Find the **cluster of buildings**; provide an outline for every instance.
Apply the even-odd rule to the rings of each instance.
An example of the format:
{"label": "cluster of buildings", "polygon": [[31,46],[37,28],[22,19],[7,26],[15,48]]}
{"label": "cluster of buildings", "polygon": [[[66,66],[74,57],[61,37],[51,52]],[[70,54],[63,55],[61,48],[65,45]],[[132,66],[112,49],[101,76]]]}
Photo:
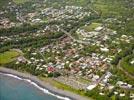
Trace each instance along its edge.
{"label": "cluster of buildings", "polygon": [[0,22],[0,29],[3,28],[10,28],[15,26],[15,23],[13,22],[9,22],[11,21],[7,18],[3,18],[5,19],[1,19]]}
{"label": "cluster of buildings", "polygon": [[[117,96],[124,97],[127,95],[128,95],[128,94],[121,90],[119,90],[121,89],[125,90],[123,89],[133,90],[134,88],[133,89],[134,86],[125,82],[121,81],[117,81],[116,84],[113,84],[109,81],[112,81],[112,77],[114,77],[114,75],[112,73],[108,72],[107,72],[100,83],[98,84],[99,90],[100,91],[99,94],[101,95],[105,95],[108,93],[105,91],[112,91],[113,94]],[[92,90],[93,89],[98,85],[94,84],[96,85],[89,85],[89,88],[88,86],[89,90]],[[132,93],[130,93],[129,96],[132,100],[134,98],[134,94]],[[120,89],[119,88],[118,90],[114,88],[118,88],[116,87],[120,87]]]}
{"label": "cluster of buildings", "polygon": [[119,81],[115,84],[119,85],[119,87],[123,88],[130,89],[134,86],[132,85],[122,81]]}
{"label": "cluster of buildings", "polygon": [[15,4],[10,2],[8,6],[7,7],[8,11],[6,12],[11,12],[15,13],[16,20],[22,23],[27,23],[34,24],[46,22],[59,21],[57,22],[65,20],[70,20],[70,22],[80,20],[84,18],[85,17],[89,17],[91,14],[91,12],[87,11],[84,10],[83,7],[77,6],[64,6],[66,7],[61,6],[60,8],[56,8],[52,7],[43,6],[43,4],[37,3],[39,5],[33,4],[32,7],[40,10],[33,11],[33,10],[29,12],[30,11],[26,11],[26,9],[21,6],[19,6]]}
{"label": "cluster of buildings", "polygon": [[[83,50],[84,46],[83,44],[79,44],[75,42],[74,43],[70,37],[65,37],[55,43],[52,43],[41,48],[37,50],[29,50],[30,54],[29,58],[25,59],[22,57],[18,58],[18,62],[15,64],[21,63],[25,63],[28,65],[35,66],[37,71],[43,71],[47,72],[48,74],[51,73],[58,72],[62,75],[60,77],[56,78],[55,79],[55,80],[71,86],[74,88],[79,89],[83,89],[92,90],[96,87],[99,86],[100,92],[99,94],[102,95],[106,95],[103,89],[113,90],[115,87],[116,86],[110,83],[109,82],[109,81],[113,75],[108,70],[110,66],[109,63],[111,59],[100,54],[96,53],[92,53],[91,55],[87,56],[81,56],[80,51],[81,50]],[[117,85],[121,88],[132,88],[133,86],[129,84],[122,82],[118,81],[116,85]],[[82,77],[87,80],[89,81],[89,83],[85,83],[80,81],[76,78],[73,77]],[[126,95],[126,94],[119,91],[114,91],[114,94],[122,97]],[[48,27],[44,28],[46,29],[46,30],[50,28]],[[46,77],[48,75],[45,73]],[[132,97],[133,95],[129,96]],[[105,48],[100,48],[103,49]]]}
{"label": "cluster of buildings", "polygon": [[23,23],[26,22],[26,21],[23,15],[23,10],[21,6],[19,6],[12,2],[10,2],[6,5],[8,6],[2,7],[5,9],[1,9],[0,12],[0,17],[1,15],[0,20],[0,28],[9,28],[18,26]]}
{"label": "cluster of buildings", "polygon": [[[79,39],[82,39],[80,40],[91,42],[92,44],[96,43],[94,44],[99,45],[101,44],[105,41],[109,40],[110,38],[110,36],[112,36],[118,33],[115,32],[117,31],[113,31],[109,29],[104,27],[103,25],[100,25],[98,26],[92,30],[90,31],[88,31],[83,28],[78,28],[76,32],[76,33],[79,37]],[[88,25],[90,26],[88,26],[89,28],[93,26]],[[90,24],[92,25],[94,23]],[[87,27],[86,25],[85,27]]]}
{"label": "cluster of buildings", "polygon": [[[34,66],[36,71],[43,71],[46,76],[50,73],[59,72],[61,76],[62,77],[55,78],[55,80],[71,86],[77,89],[84,89],[91,90],[98,86],[99,86],[100,91],[99,95],[106,95],[103,91],[104,88],[111,90],[115,88],[115,85],[110,84],[109,81],[110,79],[113,75],[108,70],[110,66],[109,63],[111,62],[112,58],[111,56],[104,56],[103,52],[107,53],[111,51],[110,50],[109,46],[105,44],[107,40],[109,40],[111,35],[112,36],[116,34],[117,34],[116,31],[111,30],[107,28],[100,24],[100,25],[95,28],[91,31],[87,31],[83,28],[79,28],[76,30],[76,34],[78,35],[80,40],[85,41],[87,41],[91,43],[91,45],[96,45],[100,47],[100,53],[94,53],[94,52],[87,56],[82,56],[81,52],[79,51],[82,51],[85,45],[74,42],[70,37],[66,37],[56,41],[55,43],[50,43],[49,45],[42,47],[37,50],[37,49],[30,48],[30,50],[25,51],[27,52],[29,57],[25,58],[24,56],[21,56],[17,58],[16,64],[24,63],[29,66]],[[33,12],[31,12],[25,15],[22,14],[20,8],[16,7],[13,3],[13,6],[10,2],[8,8],[11,12],[15,12],[16,16],[16,19],[20,21],[22,23],[28,21],[26,22],[35,23],[39,23],[44,22],[44,18],[46,18],[48,22],[55,21],[74,20],[74,21],[83,19],[84,17],[92,15],[91,14],[91,12],[84,11],[83,7],[73,6],[67,6],[59,8],[48,7],[44,9],[45,8],[41,8],[39,11]],[[24,39],[33,38],[33,39],[39,37],[43,36],[46,34],[60,32],[60,26],[58,25],[47,25],[42,29],[41,29],[34,33],[30,33],[27,35],[25,34],[9,36],[1,36],[0,38],[1,43],[5,43],[11,41],[23,41]],[[16,23],[12,22],[7,18],[5,18],[0,20],[0,28],[8,28],[16,26]],[[121,40],[123,42],[130,43],[133,38],[132,36],[123,35],[119,38],[115,39],[116,40],[111,42],[117,44],[119,44]],[[133,88],[133,85],[120,81],[118,81],[116,85],[120,87],[121,88],[129,89]],[[85,83],[80,81],[76,78],[74,77],[82,77],[86,80],[90,82],[89,83]],[[114,91],[115,96],[117,94],[122,97],[126,96],[126,94],[118,91]],[[130,94],[130,98],[134,98],[134,94]],[[131,64],[134,64],[134,60],[132,58]],[[121,50],[117,48],[119,53]],[[1,12],[0,12],[0,14],[5,14]],[[40,34],[43,33],[45,34]]]}
{"label": "cluster of buildings", "polygon": [[[116,86],[118,86],[122,89],[126,89],[131,90],[133,91],[134,87],[133,89],[133,85],[127,83],[122,81],[118,81],[116,84]],[[130,92],[130,94],[129,95],[126,93],[122,91],[119,90],[121,89],[118,90],[114,90],[113,94],[114,92],[114,95],[117,95],[121,97],[130,96],[128,97],[133,100],[134,98],[134,93]]]}
{"label": "cluster of buildings", "polygon": [[1,36],[0,39],[1,44],[2,44],[5,42],[13,40],[9,37],[5,36]]}
{"label": "cluster of buildings", "polygon": [[[86,79],[94,82],[98,80],[101,76],[101,74],[102,74],[106,71],[109,66],[107,63],[107,59],[105,56],[95,53],[93,53],[89,56],[84,56],[86,57],[81,56],[80,52],[79,51],[80,49],[81,51],[84,46],[82,44],[78,44],[74,42],[68,37],[64,38],[58,42],[57,43],[53,43],[44,47],[40,48],[37,52],[37,50],[31,52],[29,49],[30,54],[30,58],[25,62],[29,65],[36,66],[36,70],[44,70],[48,72],[49,73],[54,72],[52,71],[57,71],[61,73],[61,75],[65,75],[74,76],[74,75],[79,77],[83,77]],[[87,86],[87,84],[85,85],[81,87],[83,87]],[[53,70],[50,70],[51,69]]]}
{"label": "cluster of buildings", "polygon": [[47,33],[55,33],[60,32],[60,26],[56,25],[46,25],[42,30],[38,30],[37,33],[41,34],[42,33],[46,34]]}
{"label": "cluster of buildings", "polygon": [[88,12],[84,11],[82,7],[74,6],[67,6],[63,7],[59,8],[61,9],[56,9],[52,7],[43,9],[41,12],[41,13],[43,16],[47,16],[50,20],[55,20],[55,21],[59,20],[59,21],[67,19],[82,19],[86,16],[90,16],[91,12]]}

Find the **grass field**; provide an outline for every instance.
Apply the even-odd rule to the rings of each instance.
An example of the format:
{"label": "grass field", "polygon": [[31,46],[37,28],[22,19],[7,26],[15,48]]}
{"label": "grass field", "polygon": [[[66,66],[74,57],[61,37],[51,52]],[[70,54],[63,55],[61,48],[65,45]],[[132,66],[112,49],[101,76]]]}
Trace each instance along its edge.
{"label": "grass field", "polygon": [[84,26],[81,28],[88,32],[92,31],[96,28],[102,25],[99,23],[91,23],[91,24],[87,26]]}
{"label": "grass field", "polygon": [[12,51],[7,51],[3,53],[0,53],[0,65],[3,64],[5,64],[11,62],[18,56],[19,56],[19,52],[11,50]]}
{"label": "grass field", "polygon": [[116,17],[121,15],[122,13],[126,11],[125,7],[125,3],[124,0],[96,0],[93,5],[93,6],[95,9],[96,10],[101,13],[103,17],[110,16],[116,16]]}
{"label": "grass field", "polygon": [[17,4],[21,4],[29,1],[31,0],[14,0],[12,1],[16,3]]}

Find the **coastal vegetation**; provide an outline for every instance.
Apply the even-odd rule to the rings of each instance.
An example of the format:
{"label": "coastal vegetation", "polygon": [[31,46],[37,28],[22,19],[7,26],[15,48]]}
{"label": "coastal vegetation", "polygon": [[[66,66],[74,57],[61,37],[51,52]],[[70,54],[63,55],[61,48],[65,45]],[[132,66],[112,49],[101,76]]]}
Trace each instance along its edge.
{"label": "coastal vegetation", "polygon": [[[53,86],[57,88],[62,90],[66,90],[80,95],[85,96],[87,95],[84,94],[84,90],[78,90],[71,87],[65,84],[59,82],[51,78],[47,78],[41,77],[39,75],[39,77],[42,81],[47,82]],[[89,97],[89,98],[90,98],[91,97]],[[88,96],[87,96],[87,97],[88,97]]]}
{"label": "coastal vegetation", "polygon": [[14,0],[12,1],[16,3],[17,4],[21,4],[29,1],[31,0]]}

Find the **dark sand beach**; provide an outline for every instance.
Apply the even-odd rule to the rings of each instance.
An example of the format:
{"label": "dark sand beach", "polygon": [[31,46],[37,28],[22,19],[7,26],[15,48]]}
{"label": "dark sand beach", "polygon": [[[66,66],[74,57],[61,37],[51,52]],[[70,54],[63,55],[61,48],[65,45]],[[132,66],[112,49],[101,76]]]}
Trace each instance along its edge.
{"label": "dark sand beach", "polygon": [[75,100],[91,100],[89,98],[83,97],[79,95],[75,94],[72,92],[67,91],[59,89],[58,89],[55,87],[54,87],[47,83],[44,83],[44,81],[39,80],[37,77],[30,74],[20,72],[10,69],[1,67],[0,70],[1,73],[7,74],[11,74],[19,77],[22,78],[32,80],[30,81],[37,83],[35,84],[39,84],[37,85],[45,89],[54,94],[58,95],[62,97],[65,97],[66,99]]}

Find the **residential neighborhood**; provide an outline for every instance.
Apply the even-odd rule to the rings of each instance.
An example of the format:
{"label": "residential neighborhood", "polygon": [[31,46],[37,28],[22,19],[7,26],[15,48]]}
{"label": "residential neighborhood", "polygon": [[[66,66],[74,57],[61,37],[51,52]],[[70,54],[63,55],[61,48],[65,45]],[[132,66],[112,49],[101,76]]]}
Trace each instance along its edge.
{"label": "residential neighborhood", "polygon": [[115,0],[111,1],[103,0],[63,0],[54,0],[39,0],[31,1],[33,0],[28,0],[21,2],[16,1],[18,0],[9,0],[5,1],[0,1],[0,47],[1,45],[0,54],[0,66],[33,75],[40,79],[45,80],[45,82],[57,88],[61,87],[64,90],[70,91],[82,96],[96,100],[134,100],[134,36],[132,13],[130,6],[131,6],[131,3],[125,0],[124,1],[120,0],[120,1]]}

